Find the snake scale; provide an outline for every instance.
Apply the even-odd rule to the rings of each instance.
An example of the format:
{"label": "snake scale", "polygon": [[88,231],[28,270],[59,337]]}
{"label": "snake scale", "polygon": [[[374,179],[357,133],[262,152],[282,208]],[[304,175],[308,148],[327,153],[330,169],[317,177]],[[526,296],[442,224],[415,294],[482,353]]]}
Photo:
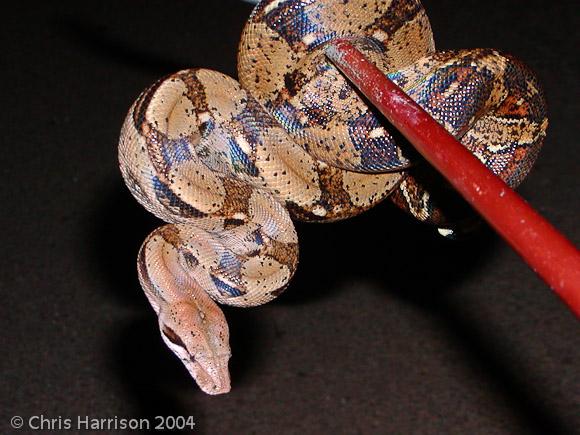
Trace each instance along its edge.
{"label": "snake scale", "polygon": [[165,77],[144,91],[133,104],[122,127],[119,148],[120,166],[124,180],[136,199],[148,210],[167,223],[148,236],[138,254],[138,275],[145,294],[158,316],[161,335],[168,347],[179,357],[204,392],[214,394],[229,392],[229,329],[218,303],[244,307],[264,304],[283,292],[298,264],[298,238],[291,219],[324,222],[348,218],[369,209],[387,197],[419,220],[452,230],[462,224],[446,201],[446,184],[432,181],[431,169],[423,163],[324,56],[322,48],[334,38],[347,38],[495,173],[515,187],[530,170],[545,137],[547,122],[544,98],[535,76],[515,58],[490,49],[480,49],[436,52],[428,19],[419,0],[264,0],[256,6],[244,28],[238,54],[238,82],[221,73],[205,69],[187,69]]}

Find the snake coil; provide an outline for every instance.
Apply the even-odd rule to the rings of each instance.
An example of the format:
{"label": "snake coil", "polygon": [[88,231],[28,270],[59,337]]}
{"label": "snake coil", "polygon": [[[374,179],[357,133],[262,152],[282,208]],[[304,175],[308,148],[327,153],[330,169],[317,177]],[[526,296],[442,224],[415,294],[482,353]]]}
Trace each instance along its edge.
{"label": "snake coil", "polygon": [[368,209],[388,197],[417,219],[445,228],[457,228],[462,221],[448,204],[448,188],[438,181],[381,117],[375,113],[324,56],[322,47],[335,38],[347,38],[495,173],[515,187],[529,171],[542,144],[547,126],[544,98],[532,73],[513,57],[488,49],[435,52],[429,21],[419,0],[264,0],[256,6],[242,34],[238,60],[239,82],[220,73],[204,69],[183,70],[158,81],[139,96],[126,117],[119,144],[120,167],[127,186],[144,207],[167,223],[147,237],[138,255],[139,280],[158,318],[162,338],[185,365],[205,393],[216,394],[229,391],[229,332],[225,317],[215,302],[238,306],[253,306],[268,302],[281,293],[297,268],[298,240],[291,218],[309,221],[330,221],[348,218]]}

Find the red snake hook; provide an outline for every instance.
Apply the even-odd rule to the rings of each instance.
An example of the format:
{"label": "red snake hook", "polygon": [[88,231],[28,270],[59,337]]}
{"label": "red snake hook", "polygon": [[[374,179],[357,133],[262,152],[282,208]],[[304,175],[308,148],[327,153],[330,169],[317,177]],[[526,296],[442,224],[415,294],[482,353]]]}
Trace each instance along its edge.
{"label": "red snake hook", "polygon": [[483,164],[426,112],[384,74],[346,39],[330,42],[325,49],[326,55],[339,69],[436,170],[440,172],[460,194],[558,295],[580,319],[580,251],[520,196]]}

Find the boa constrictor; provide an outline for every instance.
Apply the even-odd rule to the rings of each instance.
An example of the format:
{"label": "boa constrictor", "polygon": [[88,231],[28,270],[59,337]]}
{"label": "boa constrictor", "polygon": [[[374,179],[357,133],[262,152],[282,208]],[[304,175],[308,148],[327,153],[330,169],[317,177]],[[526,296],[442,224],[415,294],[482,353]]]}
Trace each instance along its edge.
{"label": "boa constrictor", "polygon": [[141,284],[158,317],[162,338],[185,365],[205,393],[217,394],[229,391],[229,332],[225,317],[215,302],[244,307],[266,303],[281,293],[298,267],[298,240],[291,218],[313,221],[334,221],[361,213],[387,197],[420,220],[448,228],[459,225],[445,199],[444,188],[434,186],[427,167],[324,57],[322,47],[335,38],[347,38],[493,171],[515,187],[532,166],[543,141],[547,125],[544,100],[536,79],[523,65],[511,57],[489,49],[435,52],[429,21],[419,0],[264,0],[256,6],[242,34],[238,62],[239,82],[220,73],[204,69],[184,70],[162,79],[143,92],[132,106],[122,128],[119,149],[120,165],[124,180],[140,204],[169,224],[154,231],[145,241],[138,255],[138,271]]}

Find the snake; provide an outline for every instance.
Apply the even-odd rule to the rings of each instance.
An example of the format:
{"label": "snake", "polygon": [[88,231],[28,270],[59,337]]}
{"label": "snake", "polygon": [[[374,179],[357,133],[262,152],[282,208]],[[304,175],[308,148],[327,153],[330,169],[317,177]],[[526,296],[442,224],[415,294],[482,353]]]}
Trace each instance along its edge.
{"label": "snake", "polygon": [[430,23],[420,0],[264,0],[256,5],[242,32],[238,53],[238,80],[213,70],[199,68],[186,69],[162,78],[141,93],[131,107],[122,126],[118,150],[121,174],[132,195],[150,212],[166,223],[149,234],[139,250],[137,265],[139,281],[157,316],[161,337],[206,394],[229,393],[231,384],[228,366],[231,355],[228,323],[218,303],[246,308],[270,302],[287,287],[298,265],[298,236],[292,221],[331,222],[359,215],[387,198],[418,220],[449,231],[459,228],[470,219],[453,211],[461,208],[450,187],[434,175],[433,170],[325,57],[323,48],[336,39],[347,39],[499,177],[515,188],[530,171],[545,138],[547,126],[546,106],[542,90],[532,71],[512,56],[490,48],[436,51]]}

